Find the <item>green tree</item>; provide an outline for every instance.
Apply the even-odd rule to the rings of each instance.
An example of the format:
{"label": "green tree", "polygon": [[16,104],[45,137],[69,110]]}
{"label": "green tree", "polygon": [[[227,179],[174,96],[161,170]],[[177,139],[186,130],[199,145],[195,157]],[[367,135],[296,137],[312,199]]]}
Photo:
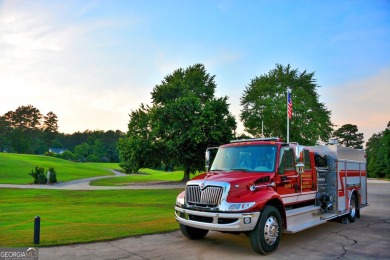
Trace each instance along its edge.
{"label": "green tree", "polygon": [[35,153],[40,152],[41,148],[41,139],[40,141],[41,133],[41,127],[42,115],[38,109],[31,105],[26,106],[20,106],[14,111],[10,111],[3,115],[2,119],[2,123],[7,124],[8,138],[11,144],[11,151],[15,151],[18,153]]}
{"label": "green tree", "polygon": [[6,151],[10,152],[11,150],[11,137],[12,129],[10,123],[11,122],[8,122],[4,116],[0,116],[0,152]]}
{"label": "green tree", "polygon": [[118,139],[125,136],[125,133],[122,132],[118,130],[114,131],[112,130],[108,130],[110,131],[107,131],[102,139],[105,148],[106,154],[106,156],[110,162],[119,162],[119,152],[117,146]]}
{"label": "green tree", "polygon": [[160,85],[156,85],[152,92],[152,107],[146,107],[141,104],[141,108],[130,115],[129,131],[126,138],[120,141],[119,147],[122,160],[135,169],[153,164],[157,161],[169,166],[182,166],[184,170],[183,180],[188,180],[191,173],[204,169],[204,152],[207,147],[225,143],[232,139],[236,126],[236,121],[228,110],[227,97],[219,98],[214,97],[216,86],[214,76],[209,75],[203,64],[196,64],[185,69],[179,68],[164,78]]}
{"label": "green tree", "polygon": [[382,174],[380,164],[379,166],[378,159],[378,155],[379,149],[381,145],[381,140],[383,136],[383,132],[375,134],[373,134],[373,136],[368,140],[366,145],[367,161],[367,168],[369,177],[384,177],[384,174]]}
{"label": "green tree", "polygon": [[380,171],[384,176],[385,178],[390,179],[390,122],[389,122],[386,129],[384,130],[382,139],[381,140],[381,146],[379,147],[378,154],[378,161],[379,167],[381,171]]}
{"label": "green tree", "polygon": [[68,150],[64,151],[60,156],[59,154],[59,158],[61,158],[67,160],[74,160],[76,158],[74,154],[71,151]]}
{"label": "green tree", "polygon": [[236,122],[234,118],[228,110],[227,97],[219,98],[215,98],[215,76],[210,75],[202,64],[196,64],[185,69],[181,69],[176,70],[171,74],[165,77],[161,84],[156,86],[152,92],[153,107],[152,108],[152,124],[157,140],[163,140],[164,155],[163,160],[167,165],[181,165],[184,169],[184,175],[183,180],[190,180],[190,174],[204,169],[204,152],[207,147],[225,143],[232,139],[236,126]]}
{"label": "green tree", "polygon": [[19,119],[15,111],[9,111],[3,115],[4,125],[5,129],[4,129],[8,136],[9,141],[10,143],[8,152],[12,152],[23,153],[28,153],[30,149],[30,144],[31,140],[28,137],[26,129],[23,124],[19,123],[23,119]]}
{"label": "green tree", "polygon": [[287,126],[286,120],[287,114],[287,101],[286,93],[288,88],[292,89],[293,114],[290,120],[290,140],[306,145],[312,145],[319,140],[327,140],[330,136],[332,132],[332,124],[330,120],[330,112],[323,103],[319,102],[319,96],[316,89],[319,87],[314,77],[314,73],[300,72],[296,69],[291,69],[290,65],[284,66],[277,64],[275,69],[266,74],[254,78],[246,88],[241,99],[242,110],[240,116],[247,132],[256,137],[261,136],[262,130],[262,121],[264,124],[264,136],[276,136],[286,138]]}
{"label": "green tree", "polygon": [[151,127],[151,118],[150,109],[142,103],[140,108],[130,113],[130,121],[128,125],[128,131],[126,137],[119,139],[118,144],[119,153],[121,161],[120,166],[124,169],[126,173],[136,173],[141,168],[142,168],[160,163],[160,157],[159,150],[155,149],[154,138]]}
{"label": "green tree", "polygon": [[44,115],[44,120],[43,129],[45,142],[47,147],[52,147],[52,145],[57,136],[58,132],[58,119],[56,114],[51,111],[50,112],[49,111],[45,117]]}
{"label": "green tree", "polygon": [[22,130],[23,135],[27,135],[25,138],[29,140],[29,146],[28,153],[37,153],[41,151],[39,151],[40,141],[39,136],[40,138],[41,131],[40,126],[41,128],[42,114],[38,109],[31,105],[21,106],[16,109],[14,114],[15,118],[15,123],[16,127]]}
{"label": "green tree", "polygon": [[88,143],[85,143],[78,145],[75,147],[74,154],[76,158],[77,159],[81,161],[85,161],[88,156],[90,153],[90,149],[91,149],[89,144]]}
{"label": "green tree", "polygon": [[12,149],[16,151],[18,153],[25,154],[30,153],[31,140],[24,130],[20,128],[15,128],[17,129],[13,129],[11,135],[11,139]]}
{"label": "green tree", "polygon": [[42,115],[38,109],[31,105],[26,105],[28,106],[21,106],[16,109],[13,115],[13,125],[17,128],[29,129],[33,129],[35,130],[39,128],[41,124],[42,116]]}
{"label": "green tree", "polygon": [[91,148],[92,148],[92,152],[98,159],[98,161],[100,161],[104,158],[106,154],[105,150],[104,145],[101,139],[96,139],[94,142],[94,143]]}
{"label": "green tree", "polygon": [[333,137],[335,137],[338,141],[338,143],[342,144],[348,147],[352,147],[357,149],[361,149],[363,148],[362,144],[364,143],[363,138],[364,138],[363,133],[358,133],[358,129],[356,125],[349,124],[345,124],[335,131],[333,133]]}
{"label": "green tree", "polygon": [[370,177],[390,178],[390,121],[389,121],[385,130],[379,133],[373,135],[368,141],[366,145],[366,148],[368,160],[368,173]]}

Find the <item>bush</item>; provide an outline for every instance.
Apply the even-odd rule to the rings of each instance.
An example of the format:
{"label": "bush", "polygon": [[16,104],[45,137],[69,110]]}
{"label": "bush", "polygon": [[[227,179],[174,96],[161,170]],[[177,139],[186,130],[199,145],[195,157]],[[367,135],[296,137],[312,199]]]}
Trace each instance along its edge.
{"label": "bush", "polygon": [[86,160],[89,162],[98,162],[100,161],[97,155],[93,154],[91,154],[87,156]]}
{"label": "bush", "polygon": [[50,172],[49,181],[49,183],[57,183],[56,173],[54,169],[55,168],[50,167],[48,172]]}
{"label": "bush", "polygon": [[45,152],[44,154],[45,156],[56,157],[56,154],[53,152]]}
{"label": "bush", "polygon": [[110,162],[110,159],[106,157],[102,157],[100,160],[100,162]]}
{"label": "bush", "polygon": [[119,163],[119,166],[123,169],[124,169],[126,174],[136,173],[137,172],[139,168],[136,167],[128,161],[123,162]]}
{"label": "bush", "polygon": [[[44,184],[48,183],[47,176],[45,173],[45,169],[41,167],[36,166],[29,174],[30,175],[34,178],[34,184]],[[56,173],[54,169],[55,168],[49,168],[50,175],[49,178],[49,183],[55,183],[57,182]]]}
{"label": "bush", "polygon": [[36,166],[35,169],[31,170],[32,171],[28,174],[31,175],[34,179],[34,184],[45,184],[47,183],[47,179],[46,177],[44,168]]}
{"label": "bush", "polygon": [[60,157],[63,159],[68,160],[75,160],[76,156],[73,153],[68,150],[67,150],[63,152]]}

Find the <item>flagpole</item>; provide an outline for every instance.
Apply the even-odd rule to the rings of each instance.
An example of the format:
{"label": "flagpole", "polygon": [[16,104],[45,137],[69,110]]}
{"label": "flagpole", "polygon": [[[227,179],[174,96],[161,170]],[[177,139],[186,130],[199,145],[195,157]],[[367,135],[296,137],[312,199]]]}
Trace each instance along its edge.
{"label": "flagpole", "polygon": [[287,88],[286,103],[286,107],[287,111],[286,109],[287,114],[286,112],[287,118],[287,143],[289,143],[289,95],[291,90],[289,89],[291,88]]}

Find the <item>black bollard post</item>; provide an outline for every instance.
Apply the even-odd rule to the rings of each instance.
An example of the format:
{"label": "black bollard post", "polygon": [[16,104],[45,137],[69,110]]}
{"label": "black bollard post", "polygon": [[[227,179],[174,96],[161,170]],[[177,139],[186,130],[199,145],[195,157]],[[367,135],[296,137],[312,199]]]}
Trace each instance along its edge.
{"label": "black bollard post", "polygon": [[40,242],[40,217],[38,216],[37,215],[34,219],[34,244],[39,244]]}

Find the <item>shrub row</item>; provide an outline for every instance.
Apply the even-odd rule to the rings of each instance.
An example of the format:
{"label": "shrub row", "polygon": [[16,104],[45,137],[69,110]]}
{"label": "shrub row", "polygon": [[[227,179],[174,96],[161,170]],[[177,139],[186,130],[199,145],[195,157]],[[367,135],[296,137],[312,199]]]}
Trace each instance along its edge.
{"label": "shrub row", "polygon": [[42,184],[53,183],[57,183],[56,173],[54,169],[55,168],[50,167],[46,174],[45,171],[46,170],[42,167],[41,167],[36,166],[29,174],[30,175],[34,178],[34,184]]}

